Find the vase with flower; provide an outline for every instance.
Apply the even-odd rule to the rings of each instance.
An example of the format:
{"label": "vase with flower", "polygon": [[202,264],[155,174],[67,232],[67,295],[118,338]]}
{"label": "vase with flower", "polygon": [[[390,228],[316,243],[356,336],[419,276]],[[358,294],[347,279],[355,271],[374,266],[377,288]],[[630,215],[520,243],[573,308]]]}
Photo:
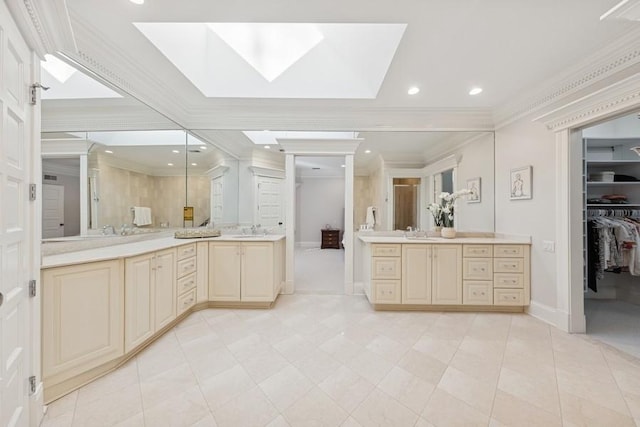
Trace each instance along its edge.
{"label": "vase with flower", "polygon": [[455,202],[459,197],[468,195],[472,193],[467,189],[462,189],[453,193],[443,192],[438,196],[440,203],[432,203],[428,205],[428,210],[431,212],[434,219],[434,223],[436,227],[441,227],[441,236],[447,238],[454,238],[456,235],[456,231],[454,227],[454,214]]}

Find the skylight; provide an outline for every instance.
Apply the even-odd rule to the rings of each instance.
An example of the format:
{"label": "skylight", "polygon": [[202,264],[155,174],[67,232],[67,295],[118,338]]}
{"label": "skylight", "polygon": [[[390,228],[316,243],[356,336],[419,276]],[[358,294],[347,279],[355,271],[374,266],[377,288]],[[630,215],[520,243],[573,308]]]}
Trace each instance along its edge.
{"label": "skylight", "polygon": [[60,83],[65,83],[77,70],[59,59],[52,55],[46,54],[45,57],[45,61],[42,61],[42,67]]}
{"label": "skylight", "polygon": [[406,24],[359,23],[185,23],[146,22],[133,25],[197,88],[207,97],[252,98],[296,98],[375,99],[406,29]]}
{"label": "skylight", "polygon": [[46,61],[41,61],[41,80],[43,85],[51,89],[41,92],[42,99],[78,99],[101,98],[121,98],[121,95],[108,87],[97,81],[52,55],[45,55]]}
{"label": "skylight", "polygon": [[293,139],[300,140],[304,139],[321,140],[343,140],[358,139],[358,132],[338,132],[304,131],[243,131],[243,134],[255,144],[260,145],[274,145],[278,144],[278,140],[289,139]]}

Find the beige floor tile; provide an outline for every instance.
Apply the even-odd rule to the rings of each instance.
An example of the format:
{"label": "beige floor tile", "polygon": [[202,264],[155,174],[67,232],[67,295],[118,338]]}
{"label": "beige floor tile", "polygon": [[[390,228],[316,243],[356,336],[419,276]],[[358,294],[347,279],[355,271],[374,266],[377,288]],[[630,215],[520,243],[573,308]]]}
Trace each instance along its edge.
{"label": "beige floor tile", "polygon": [[480,381],[450,366],[445,372],[437,387],[451,395],[463,401],[484,414],[490,416],[497,383],[493,379],[490,381]]}
{"label": "beige floor tile", "polygon": [[152,347],[146,350],[137,356],[136,361],[138,368],[138,373],[140,381],[142,381],[180,365],[186,363],[187,361],[182,349],[179,345],[176,339],[175,345],[159,347]]}
{"label": "beige floor tile", "polygon": [[187,343],[181,345],[186,357],[190,360],[193,356],[198,357],[209,352],[223,348],[225,348],[225,344],[217,334],[211,334],[204,337],[192,340]]}
{"label": "beige floor tile", "polygon": [[337,371],[342,365],[334,358],[320,349],[316,349],[313,353],[293,362],[293,365],[297,367],[302,373],[312,380],[315,384],[319,384],[323,381],[330,375]]}
{"label": "beige floor tile", "polygon": [[[213,416],[211,414],[206,416],[206,417],[191,425],[190,427],[217,427],[217,424]],[[148,427],[150,426],[146,426],[144,427]]]}
{"label": "beige floor tile", "polygon": [[313,383],[296,368],[292,365],[290,365],[263,381],[259,383],[260,387],[277,409],[282,412],[294,403],[313,387]]}
{"label": "beige floor tile", "polygon": [[203,396],[199,386],[195,385],[184,392],[169,393],[166,398],[156,405],[148,408],[145,405],[144,416],[145,425],[154,426],[188,427],[211,414],[207,403]]}
{"label": "beige floor tile", "polygon": [[304,396],[284,411],[285,418],[292,427],[305,426],[339,426],[347,419],[348,414],[318,387],[314,387]]}
{"label": "beige floor tile", "polygon": [[270,347],[267,348],[267,349],[261,352],[257,352],[241,361],[240,363],[252,379],[257,383],[262,381],[291,364],[279,353]]}
{"label": "beige floor tile", "polygon": [[409,350],[403,358],[398,364],[398,366],[417,376],[430,383],[435,384],[439,382],[447,367],[447,364],[428,355],[414,350]]}
{"label": "beige floor tile", "polygon": [[208,323],[203,320],[203,321],[187,326],[178,328],[177,326],[174,330],[176,337],[182,346],[183,345],[194,340],[201,339],[210,335],[216,335]]}
{"label": "beige floor tile", "polygon": [[79,391],[75,391],[66,395],[47,405],[47,409],[46,414],[47,417],[54,418],[71,413],[72,416],[75,409]]}
{"label": "beige floor tile", "polygon": [[358,324],[352,324],[345,328],[341,331],[341,335],[352,342],[364,347],[374,340],[378,335],[371,329]]}
{"label": "beige floor tile", "polygon": [[521,315],[513,315],[509,335],[509,339],[528,340],[547,340],[551,338],[550,331],[551,327],[546,323],[527,315],[523,314]]}
{"label": "beige floor tile", "polygon": [[282,415],[280,415],[268,424],[267,423],[266,427],[291,427],[290,425]]}
{"label": "beige floor tile", "polygon": [[142,400],[145,410],[155,406],[173,396],[180,395],[198,384],[196,379],[187,363],[183,364],[140,382],[140,387],[142,396]]}
{"label": "beige floor tile", "polygon": [[279,416],[279,412],[260,389],[260,387],[254,387],[239,395],[225,404],[213,410],[215,420],[218,427],[260,426],[263,426],[268,424]]}
{"label": "beige floor tile", "polygon": [[584,425],[626,427],[633,427],[635,423],[631,417],[610,409],[590,400],[587,400],[569,393],[561,391],[560,396],[562,407],[562,416],[565,423],[570,423],[581,426]]}
{"label": "beige floor tile", "polygon": [[364,427],[373,426],[391,426],[395,427],[414,426],[419,416],[392,398],[381,391],[375,390],[356,408],[351,415],[359,423]]}
{"label": "beige floor tile", "polygon": [[200,383],[201,383],[208,379],[237,365],[239,363],[225,346],[214,350],[188,353],[189,350],[184,350],[188,356],[188,361],[192,371]]}
{"label": "beige floor tile", "polygon": [[309,355],[313,353],[316,347],[317,346],[297,334],[272,345],[275,350],[276,350],[290,362],[293,362]]}
{"label": "beige floor tile", "polygon": [[480,359],[490,361],[501,362],[504,356],[506,345],[506,341],[498,340],[485,340],[466,336],[462,341],[458,347],[458,351],[462,350],[467,353],[471,354]]}
{"label": "beige floor tile", "polygon": [[349,417],[348,417],[346,421],[340,426],[343,427],[361,427],[363,426],[354,419],[355,418]]}
{"label": "beige floor tile", "polygon": [[377,384],[392,369],[394,365],[386,359],[366,349],[364,349],[354,356],[353,359],[346,363],[347,366],[373,384]]}
{"label": "beige floor tile", "polygon": [[458,339],[446,339],[433,337],[429,335],[424,335],[411,347],[415,350],[425,354],[446,364],[450,362],[462,341],[462,338]]}
{"label": "beige floor tile", "polygon": [[501,366],[500,360],[496,360],[491,358],[486,359],[476,354],[469,353],[461,349],[459,349],[454,356],[449,365],[450,366],[482,382],[497,383],[500,372]]}
{"label": "beige floor tile", "polygon": [[440,389],[436,389],[432,395],[422,415],[426,420],[436,426],[459,427],[463,427],[480,426],[485,427],[488,425],[489,417],[460,400]]}
{"label": "beige floor tile", "polygon": [[45,416],[40,427],[71,427],[73,422],[74,414],[73,412],[67,412],[54,417]]}
{"label": "beige floor tile", "polygon": [[394,398],[402,404],[418,414],[422,412],[436,386],[398,367],[394,367],[378,385],[378,388],[388,395]]}
{"label": "beige floor tile", "polygon": [[637,394],[623,391],[622,393],[625,400],[629,409],[631,416],[635,418],[640,419],[640,394]]}
{"label": "beige floor tile", "polygon": [[554,378],[543,378],[526,375],[517,372],[503,367],[501,373],[498,384],[498,389],[517,397],[554,415],[560,416],[560,404],[558,394],[558,389]]}
{"label": "beige floor tile", "polygon": [[491,416],[505,426],[519,426],[524,425],[534,427],[545,427],[562,426],[562,421],[558,415],[554,415],[536,406],[530,404],[510,394],[498,390],[495,399]]}
{"label": "beige floor tile", "polygon": [[492,341],[506,341],[507,337],[508,337],[511,324],[511,315],[489,314],[490,315],[477,316],[474,320],[466,335],[468,337]]}
{"label": "beige floor tile", "polygon": [[140,389],[139,384],[134,384],[112,393],[106,394],[100,399],[92,401],[84,405],[77,405],[72,425],[76,427],[97,426],[112,426],[120,422],[127,420],[143,411]]}
{"label": "beige floor tile", "polygon": [[[146,427],[145,421],[143,413],[139,413],[129,418],[114,425],[113,427]],[[159,426],[161,425],[159,424],[155,424]]]}
{"label": "beige floor tile", "polygon": [[507,368],[513,371],[529,377],[546,378],[554,379],[557,371],[552,359],[550,363],[536,358],[533,358],[523,354],[515,354],[511,352],[506,352],[502,364],[502,368]]}
{"label": "beige floor tile", "polygon": [[552,343],[550,338],[544,339],[529,339],[509,338],[507,341],[504,353],[505,356],[514,357],[519,357],[524,356],[542,363],[553,364],[555,360]]}
{"label": "beige floor tile", "polygon": [[366,348],[374,353],[378,354],[392,363],[396,363],[405,355],[409,348],[403,344],[395,340],[382,336],[378,336],[366,345]]}
{"label": "beige floor tile", "polygon": [[342,335],[338,334],[318,347],[331,355],[339,361],[343,363],[347,363],[361,351],[363,347],[346,338]]}
{"label": "beige floor tile", "polygon": [[213,410],[223,405],[233,399],[240,394],[253,388],[256,384],[240,365],[237,365],[225,371],[205,380],[199,384],[204,396],[208,403],[210,408]]}
{"label": "beige floor tile", "polygon": [[318,385],[318,386],[335,401],[346,411],[350,413],[369,395],[374,388],[374,385],[345,366],[344,365]]}
{"label": "beige floor tile", "polygon": [[601,377],[590,378],[585,375],[565,372],[561,369],[557,369],[557,379],[559,391],[573,395],[618,412],[629,417],[629,410],[620,390],[615,382],[605,377],[603,381]]}
{"label": "beige floor tile", "polygon": [[239,362],[243,361],[252,356],[258,353],[261,353],[271,349],[269,342],[265,340],[257,334],[252,334],[227,346],[227,348]]}
{"label": "beige floor tile", "polygon": [[414,427],[435,427],[434,425],[422,417],[419,417]]}

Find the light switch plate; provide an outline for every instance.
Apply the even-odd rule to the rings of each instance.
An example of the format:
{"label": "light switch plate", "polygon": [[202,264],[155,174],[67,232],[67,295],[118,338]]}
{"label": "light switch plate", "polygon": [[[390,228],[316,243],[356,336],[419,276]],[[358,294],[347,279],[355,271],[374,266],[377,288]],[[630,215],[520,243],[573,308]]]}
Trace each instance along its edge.
{"label": "light switch plate", "polygon": [[543,241],[543,248],[545,252],[555,253],[555,242],[553,241]]}

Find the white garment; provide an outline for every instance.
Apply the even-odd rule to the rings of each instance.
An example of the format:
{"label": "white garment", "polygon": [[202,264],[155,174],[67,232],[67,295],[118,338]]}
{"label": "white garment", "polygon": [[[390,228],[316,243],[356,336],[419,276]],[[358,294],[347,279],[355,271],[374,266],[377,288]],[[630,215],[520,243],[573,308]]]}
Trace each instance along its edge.
{"label": "white garment", "polygon": [[134,216],[133,223],[138,226],[148,225],[152,224],[151,211],[149,207],[134,207]]}
{"label": "white garment", "polygon": [[371,206],[367,208],[367,210],[365,222],[367,225],[368,229],[373,229],[375,224],[375,212],[376,208]]}

